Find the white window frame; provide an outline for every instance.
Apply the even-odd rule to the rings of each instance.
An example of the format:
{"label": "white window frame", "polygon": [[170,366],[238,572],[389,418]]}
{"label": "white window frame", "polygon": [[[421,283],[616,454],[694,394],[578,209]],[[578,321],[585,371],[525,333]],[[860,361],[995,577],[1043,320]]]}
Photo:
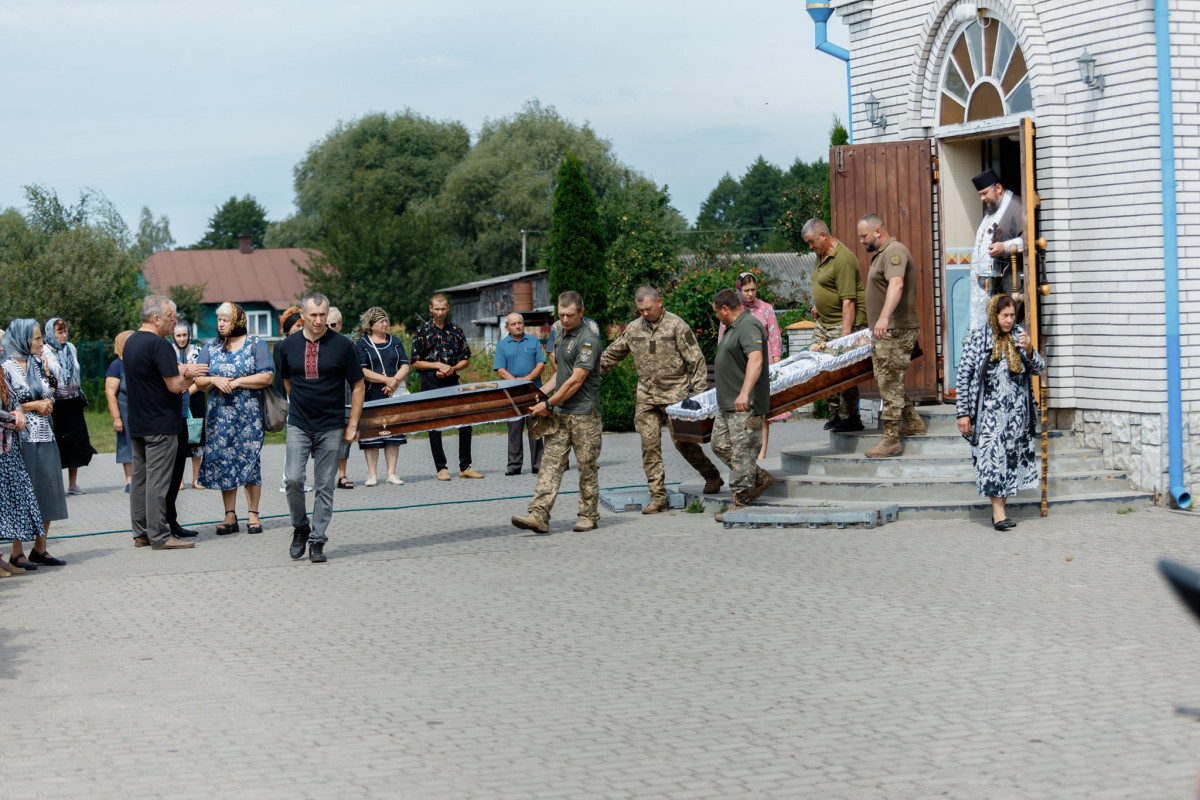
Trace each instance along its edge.
{"label": "white window frame", "polygon": [[251,335],[256,335],[262,337],[269,337],[271,334],[271,314],[267,311],[247,311],[247,333]]}

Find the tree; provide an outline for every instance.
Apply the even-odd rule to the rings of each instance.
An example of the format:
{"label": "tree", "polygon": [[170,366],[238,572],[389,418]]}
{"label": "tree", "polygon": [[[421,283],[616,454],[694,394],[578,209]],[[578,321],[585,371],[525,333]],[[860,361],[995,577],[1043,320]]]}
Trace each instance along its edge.
{"label": "tree", "polygon": [[176,306],[177,315],[180,322],[191,324],[200,322],[204,312],[203,296],[208,282],[198,284],[176,284],[169,286],[166,290],[166,295]]}
{"label": "tree", "polygon": [[751,165],[740,181],[741,189],[733,210],[738,228],[747,229],[765,228],[769,230],[746,230],[741,235],[741,241],[746,250],[756,249],[765,243],[779,216],[781,198],[784,182],[782,171],[776,166],[768,162],[760,155]]}
{"label": "tree", "polygon": [[608,276],[604,261],[605,248],[596,198],[578,158],[569,151],[558,170],[549,240],[547,246],[547,259],[549,271],[549,290],[552,301],[563,291],[574,290],[582,296],[587,315],[601,323],[608,321],[607,308]]}
{"label": "tree", "polygon": [[[573,153],[597,198],[603,199],[611,189],[619,187],[629,170],[616,159],[609,140],[601,138],[587,125],[580,126],[561,117],[553,106],[543,106],[534,99],[513,116],[484,122],[475,146],[451,171],[438,198],[439,212],[449,232],[463,239],[477,273],[490,276],[514,272],[521,268],[521,229],[544,233],[550,230],[556,175],[567,151]],[[527,263],[531,269],[541,264],[544,237],[535,238]]]}
{"label": "tree", "polygon": [[[849,133],[836,114],[832,118],[832,122],[830,130],[830,148],[849,144]],[[832,178],[827,166],[824,178],[824,193],[821,218],[832,227],[831,198],[831,184]]]}
{"label": "tree", "polygon": [[600,214],[608,244],[605,257],[606,270],[611,280],[608,299],[609,318],[616,322],[627,321],[637,316],[634,294],[639,286],[650,285],[662,291],[677,270],[678,233],[686,228],[686,222],[671,205],[666,187],[660,190],[652,181],[629,172],[624,186],[610,191],[600,203]]}
{"label": "tree", "polygon": [[789,251],[805,254],[811,250],[801,236],[803,225],[810,219],[820,217],[826,200],[825,189],[826,181],[812,185],[802,184],[782,192],[781,205],[781,213],[775,224],[775,238]]}
{"label": "tree", "polygon": [[715,229],[736,227],[736,220],[734,216],[734,210],[741,191],[741,184],[726,172],[719,181],[717,185],[702,204],[697,218],[696,227],[700,229]]}
{"label": "tree", "polygon": [[239,245],[239,236],[250,235],[253,247],[259,248],[263,247],[267,225],[266,210],[250,194],[246,194],[241,200],[232,195],[225,203],[218,207],[209,221],[208,232],[190,249],[237,249]]}
{"label": "tree", "polygon": [[148,206],[143,206],[139,220],[138,230],[134,237],[134,244],[131,252],[140,264],[156,252],[172,248],[176,243],[170,231],[169,217],[162,215],[156,221]]}

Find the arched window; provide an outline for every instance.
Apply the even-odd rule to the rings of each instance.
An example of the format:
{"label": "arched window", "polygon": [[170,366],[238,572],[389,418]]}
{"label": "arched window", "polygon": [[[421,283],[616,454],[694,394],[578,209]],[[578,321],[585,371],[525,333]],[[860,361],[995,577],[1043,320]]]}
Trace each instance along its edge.
{"label": "arched window", "polygon": [[942,126],[1010,115],[1032,110],[1032,95],[1026,63],[1022,51],[1010,29],[998,20],[989,17],[967,23],[952,42],[946,59],[941,84],[939,121]]}

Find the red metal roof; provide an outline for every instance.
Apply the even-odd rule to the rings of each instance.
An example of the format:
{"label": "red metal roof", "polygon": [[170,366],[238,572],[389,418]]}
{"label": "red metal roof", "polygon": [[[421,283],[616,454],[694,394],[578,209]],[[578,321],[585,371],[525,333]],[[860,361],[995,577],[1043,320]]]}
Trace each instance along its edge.
{"label": "red metal roof", "polygon": [[310,260],[308,254],[301,248],[280,248],[276,249],[259,249],[247,254],[236,250],[184,250],[156,252],[143,263],[142,271],[147,287],[154,291],[165,292],[170,285],[206,283],[203,299],[204,303],[238,302],[265,302],[280,311],[295,303],[307,292],[298,266],[308,267]]}

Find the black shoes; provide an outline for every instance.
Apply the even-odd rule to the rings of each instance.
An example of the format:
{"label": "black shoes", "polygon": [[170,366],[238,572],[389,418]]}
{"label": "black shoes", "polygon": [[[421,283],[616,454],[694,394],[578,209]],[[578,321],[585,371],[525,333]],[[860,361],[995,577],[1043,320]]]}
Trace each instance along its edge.
{"label": "black shoes", "polygon": [[27,571],[37,571],[37,564],[31,563],[23,554],[14,558],[10,558],[10,562],[12,566],[21,568]]}
{"label": "black shoes", "polygon": [[177,538],[194,538],[199,536],[198,531],[183,528],[178,526],[171,529],[171,534]]}
{"label": "black shoes", "polygon": [[[39,565],[48,566],[64,566],[67,562],[49,555],[47,552],[39,552],[32,549],[28,556],[28,561],[32,562]],[[23,565],[19,563],[18,566]]]}
{"label": "black shoes", "polygon": [[832,417],[826,421],[822,428],[827,431],[833,430],[840,420],[836,417]]}
{"label": "black shoes", "polygon": [[993,526],[996,531],[1006,531],[1016,527],[1017,523],[1009,517],[993,523]]}
{"label": "black shoes", "polygon": [[309,558],[311,563],[325,563],[327,559],[323,551],[324,542],[311,542],[309,545]]}
{"label": "black shoes", "polygon": [[860,418],[839,420],[833,429],[834,432],[842,433],[849,432],[855,432],[865,430]]}
{"label": "black shoes", "polygon": [[[248,519],[247,534],[259,534],[263,533],[263,528],[260,521],[259,523],[250,523]],[[251,510],[247,513],[252,513],[258,516],[258,510]]]}
{"label": "black shoes", "polygon": [[226,511],[225,518],[231,515],[235,516],[232,524],[224,523],[216,526],[215,533],[221,536],[228,535],[239,532],[240,530],[235,511]]}
{"label": "black shoes", "polygon": [[311,529],[308,524],[294,529],[293,537],[289,552],[290,556],[293,560],[298,560],[304,556]]}
{"label": "black shoes", "polygon": [[505,473],[506,476],[510,476],[519,475],[521,472],[520,467],[515,469],[507,469]]}

